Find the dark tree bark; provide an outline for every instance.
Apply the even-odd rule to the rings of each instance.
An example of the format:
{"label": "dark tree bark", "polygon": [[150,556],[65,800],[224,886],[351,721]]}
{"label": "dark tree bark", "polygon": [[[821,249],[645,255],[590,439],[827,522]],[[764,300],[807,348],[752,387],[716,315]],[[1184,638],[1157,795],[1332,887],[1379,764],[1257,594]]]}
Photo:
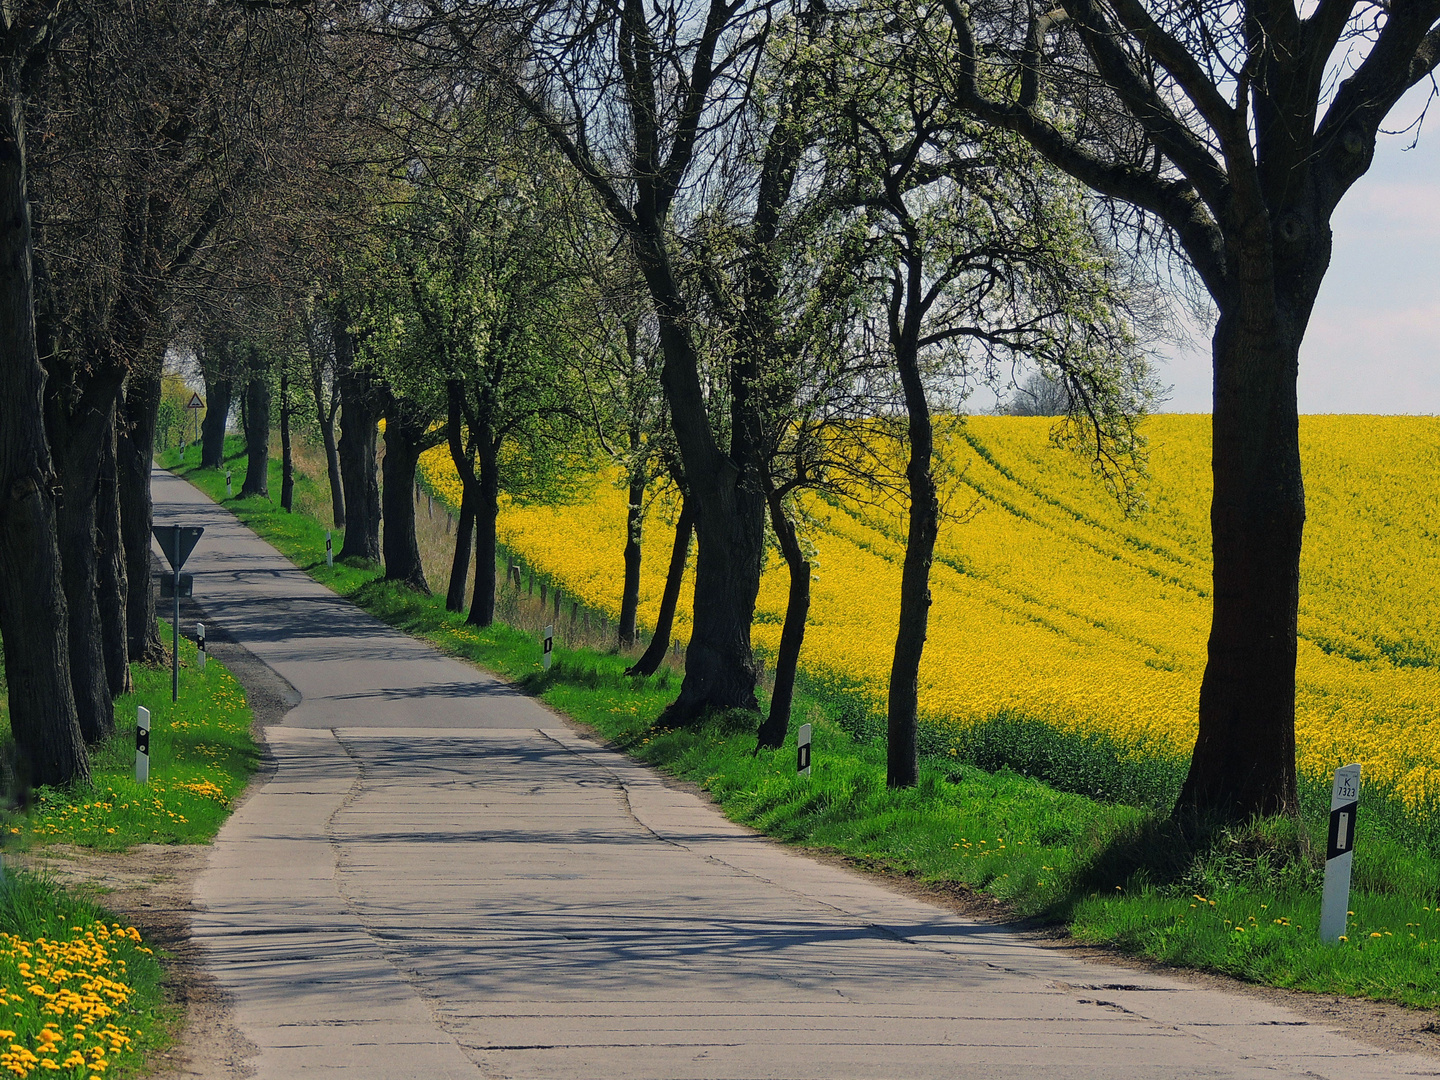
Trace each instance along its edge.
{"label": "dark tree bark", "polygon": [[225,430],[233,399],[233,382],[228,374],[213,379],[207,370],[204,374],[206,395],[206,411],[201,427],[201,468],[223,468]]}
{"label": "dark tree bark", "polygon": [[113,703],[106,674],[98,595],[98,495],[102,457],[107,428],[113,428],[115,404],[124,372],[118,365],[98,358],[89,372],[77,372],[61,354],[52,353],[46,391],[46,419],[63,493],[57,515],[57,530],[69,623],[69,656],[77,717],[84,740],[93,745],[114,733]]}
{"label": "dark tree bark", "polygon": [[665,713],[670,722],[689,723],[711,708],[757,710],[755,687],[758,673],[749,635],[759,586],[766,509],[758,457],[758,429],[750,383],[753,360],[744,358],[733,366],[731,443],[728,455],[716,443],[699,377],[699,358],[689,332],[689,313],[660,238],[652,242],[648,229],[635,246],[657,310],[661,340],[666,356],[662,377],[694,508],[694,524],[698,539],[692,631],[680,695]]}
{"label": "dark tree bark", "polygon": [[693,528],[690,504],[686,498],[676,524],[674,542],[654,634],[646,650],[635,664],[627,670],[627,674],[647,676],[655,673],[669,648],[674,616],[688,559]]}
{"label": "dark tree bark", "polygon": [[451,571],[447,591],[446,610],[459,612],[465,610],[465,590],[474,535],[479,490],[471,462],[473,456],[463,445],[463,422],[464,388],[460,380],[447,380],[447,441],[452,461],[462,482],[462,498]]}
{"label": "dark tree bark", "polygon": [[902,573],[900,614],[888,692],[887,723],[887,784],[892,787],[914,786],[918,779],[918,672],[928,631],[930,599],[929,576],[938,529],[939,504],[932,473],[933,429],[915,352],[898,349],[897,361],[907,406],[909,454],[906,471],[910,500],[907,540]]}
{"label": "dark tree bark", "polygon": [[246,475],[240,494],[241,499],[256,496],[268,497],[268,474],[271,394],[267,378],[263,372],[252,371],[247,384],[245,396],[244,427],[247,455]]}
{"label": "dark tree bark", "polygon": [[132,372],[127,379],[122,404],[122,417],[117,426],[117,464],[121,525],[127,583],[126,622],[129,656],[154,666],[166,662],[168,653],[159,636],[151,568],[151,529],[153,522],[153,507],[150,483],[155,429],[161,393],[160,359],[157,355],[145,367],[151,374]]}
{"label": "dark tree bark", "polygon": [[335,430],[339,401],[338,387],[332,387],[327,398],[321,365],[311,362],[311,387],[326,456],[327,474],[331,496],[334,529],[343,530],[347,527],[343,486]]}
{"label": "dark tree bark", "polygon": [[354,339],[345,324],[345,313],[343,307],[337,313],[334,326],[338,387],[341,398],[341,437],[337,448],[344,492],[346,526],[339,558],[375,563],[381,562],[380,535],[381,507],[376,465],[376,458],[379,411],[379,395],[369,374],[355,366]]}
{"label": "dark tree bark", "polygon": [[784,512],[783,493],[771,487],[767,494],[773,528],[788,566],[791,578],[785,619],[775,667],[775,682],[768,716],[758,730],[758,746],[773,749],[782,746],[788,731],[799,655],[802,647],[810,603],[811,564],[805,559],[793,523]]}
{"label": "dark tree bark", "polygon": [[128,582],[121,524],[116,438],[116,424],[112,423],[106,433],[102,454],[97,503],[98,536],[99,542],[97,586],[102,647],[109,690],[112,697],[127,693],[133,688],[129,662],[127,623]]}
{"label": "dark tree bark", "polygon": [[496,589],[496,568],[499,473],[498,456],[500,441],[483,421],[476,423],[472,417],[472,430],[480,461],[476,509],[475,577],[471,606],[466,621],[468,625],[487,627],[494,622]]}
{"label": "dark tree bark", "polygon": [[384,523],[383,546],[385,580],[400,582],[428,596],[430,591],[423,571],[416,538],[413,493],[418,459],[424,448],[425,424],[415,422],[409,415],[405,404],[392,396],[386,410],[383,503]]}
{"label": "dark tree bark", "polygon": [[[628,488],[626,541],[624,551],[624,576],[618,628],[618,644],[623,649],[633,647],[635,642],[642,554],[641,546],[643,522],[642,516],[645,481],[642,469],[638,466],[631,471]],[[632,453],[639,443],[638,433],[632,433]]]}
{"label": "dark tree bark", "polygon": [[1188,775],[1177,804],[1182,813],[1218,813],[1238,817],[1251,813],[1293,813],[1298,805],[1295,753],[1294,708],[1300,554],[1306,513],[1298,435],[1297,379],[1299,334],[1247,326],[1243,313],[1222,311],[1214,345],[1215,387],[1212,465],[1214,484],[1211,516],[1214,571],[1212,627],[1200,696],[1200,728]]}
{"label": "dark tree bark", "polygon": [[281,506],[287,513],[293,511],[294,472],[290,426],[290,417],[291,411],[289,394],[288,373],[282,369],[280,383],[280,425],[282,448],[282,475]]}
{"label": "dark tree bark", "polygon": [[24,101],[17,88],[27,43],[15,40],[21,30],[11,25],[0,40],[0,184],[0,250],[0,394],[7,405],[0,412],[0,626],[8,688],[12,731],[29,784],[58,784],[89,781],[89,762],[78,722],[69,667],[68,624],[54,503],[58,487],[45,434],[42,396],[44,380],[35,337],[32,234],[27,188]]}

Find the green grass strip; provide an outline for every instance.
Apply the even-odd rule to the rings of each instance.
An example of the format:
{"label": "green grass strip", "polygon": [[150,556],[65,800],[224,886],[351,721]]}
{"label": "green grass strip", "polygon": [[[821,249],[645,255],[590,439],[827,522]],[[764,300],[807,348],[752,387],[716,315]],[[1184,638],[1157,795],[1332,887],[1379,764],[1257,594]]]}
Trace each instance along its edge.
{"label": "green grass strip", "polygon": [[145,1074],[145,1059],[171,1044],[179,1021],[178,1010],[166,1003],[162,992],[163,968],[135,930],[120,923],[107,910],[70,894],[40,876],[11,872],[0,876],[0,1042],[0,1070],[9,1076],[54,1076],[78,1080],[100,1076],[121,1078]]}
{"label": "green grass strip", "polygon": [[[625,657],[557,646],[552,670],[542,671],[539,642],[501,623],[479,631],[443,609],[443,600],[382,582],[378,567],[324,566],[324,527],[301,514],[286,514],[268,499],[225,499],[223,473],[191,468],[180,471],[315,578],[386,622],[504,676],[641,760],[705,788],[727,816],[788,842],[843,855],[858,866],[991,897],[999,913],[1065,926],[1075,938],[1168,962],[1284,987],[1440,1008],[1440,858],[1381,820],[1357,826],[1351,934],[1339,948],[1320,944],[1316,928],[1323,854],[1322,823],[1272,819],[1185,837],[1156,810],[1059,790],[999,762],[995,748],[1009,736],[1036,741],[1022,719],[1006,718],[966,752],[994,758],[988,771],[938,751],[925,759],[920,785],[907,791],[886,788],[883,741],[868,737],[845,696],[797,694],[796,715],[814,724],[814,775],[796,777],[794,736],[778,751],[755,754],[754,714],[725,714],[683,730],[657,726],[658,717],[678,689],[670,672],[639,680],[624,675]],[[1135,790],[1166,791],[1173,765],[1161,765],[1166,776],[1142,777]],[[1091,747],[1080,763],[1124,760]]]}

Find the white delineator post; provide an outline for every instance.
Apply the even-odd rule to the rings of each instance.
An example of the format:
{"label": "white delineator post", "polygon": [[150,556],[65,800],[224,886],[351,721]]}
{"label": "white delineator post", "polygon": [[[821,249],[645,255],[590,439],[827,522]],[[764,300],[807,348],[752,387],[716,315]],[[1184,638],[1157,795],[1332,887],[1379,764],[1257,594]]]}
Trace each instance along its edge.
{"label": "white delineator post", "polygon": [[806,723],[800,727],[797,739],[797,774],[803,776],[811,775],[812,724]]}
{"label": "white delineator post", "polygon": [[1322,942],[1335,943],[1346,933],[1356,815],[1360,785],[1361,765],[1355,762],[1337,769],[1334,775],[1330,818],[1327,839],[1327,857],[1322,896],[1320,935]]}
{"label": "white delineator post", "polygon": [[147,783],[149,779],[149,746],[151,730],[151,720],[149,710],[144,707],[138,707],[137,712],[136,747],[135,776],[138,783]]}
{"label": "white delineator post", "polygon": [[225,475],[227,494],[227,498],[233,498],[233,492],[231,474],[231,470],[227,467]]}
{"label": "white delineator post", "polygon": [[207,658],[207,654],[204,623],[197,623],[196,640],[197,648],[198,668],[201,672],[205,669]]}
{"label": "white delineator post", "polygon": [[544,628],[542,669],[547,670],[551,667],[553,647],[553,633],[554,629],[553,625],[548,625]]}
{"label": "white delineator post", "polygon": [[332,568],[334,564],[333,559],[333,555],[332,536],[331,531],[327,529],[326,534],[325,546],[327,567]]}

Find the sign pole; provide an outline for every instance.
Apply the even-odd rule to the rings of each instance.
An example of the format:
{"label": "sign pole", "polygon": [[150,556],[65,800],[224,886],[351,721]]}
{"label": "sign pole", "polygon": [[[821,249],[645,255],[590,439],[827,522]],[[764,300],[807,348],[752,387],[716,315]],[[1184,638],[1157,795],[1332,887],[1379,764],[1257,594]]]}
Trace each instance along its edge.
{"label": "sign pole", "polygon": [[327,568],[333,568],[333,551],[331,531],[327,529],[326,534],[325,547]]}
{"label": "sign pole", "polygon": [[197,623],[197,648],[198,666],[200,671],[204,671],[207,659],[204,623]]}
{"label": "sign pole", "polygon": [[543,669],[548,671],[552,664],[553,634],[554,629],[553,625],[548,625],[544,628],[543,651]]}
{"label": "sign pole", "polygon": [[806,723],[800,727],[797,739],[797,774],[801,776],[811,776],[812,724]]}
{"label": "sign pole", "polygon": [[1361,765],[1353,762],[1336,770],[1333,781],[1330,819],[1327,838],[1327,856],[1322,896],[1320,935],[1322,942],[1335,944],[1346,932],[1357,806],[1360,787]]}

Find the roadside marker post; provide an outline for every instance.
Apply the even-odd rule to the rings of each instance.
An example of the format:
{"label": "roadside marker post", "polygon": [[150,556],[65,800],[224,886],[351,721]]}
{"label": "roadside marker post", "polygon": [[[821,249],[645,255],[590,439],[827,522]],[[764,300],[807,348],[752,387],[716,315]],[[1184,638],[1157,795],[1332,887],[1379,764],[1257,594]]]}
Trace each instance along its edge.
{"label": "roadside marker post", "polygon": [[797,774],[801,776],[811,776],[812,724],[806,723],[799,728],[797,743]]}
{"label": "roadside marker post", "polygon": [[198,667],[202,672],[205,668],[207,659],[207,653],[204,623],[197,623],[196,641],[197,645]]}
{"label": "roadside marker post", "polygon": [[231,470],[227,467],[225,474],[227,498],[233,498],[233,492]]}
{"label": "roadside marker post", "polygon": [[138,783],[148,783],[149,777],[149,747],[151,728],[151,719],[149,710],[143,706],[137,708],[135,778]]}
{"label": "roadside marker post", "polygon": [[1360,787],[1361,765],[1353,762],[1336,770],[1333,781],[1330,819],[1327,837],[1327,854],[1322,897],[1320,936],[1323,942],[1336,944],[1346,931],[1355,831],[1356,812]]}
{"label": "roadside marker post", "polygon": [[327,568],[333,568],[334,563],[333,558],[333,551],[331,531],[327,529],[326,534],[325,547]]}
{"label": "roadside marker post", "polygon": [[548,625],[544,628],[543,651],[543,669],[548,671],[552,663],[553,641],[553,633],[554,629],[553,625]]}
{"label": "roadside marker post", "polygon": [[172,595],[174,602],[172,627],[173,633],[172,658],[172,701],[178,701],[178,677],[179,601],[182,594],[190,596],[193,586],[191,575],[180,573],[181,569],[204,532],[204,526],[154,525],[152,529],[152,534],[171,565],[172,573],[161,576],[161,596]]}

